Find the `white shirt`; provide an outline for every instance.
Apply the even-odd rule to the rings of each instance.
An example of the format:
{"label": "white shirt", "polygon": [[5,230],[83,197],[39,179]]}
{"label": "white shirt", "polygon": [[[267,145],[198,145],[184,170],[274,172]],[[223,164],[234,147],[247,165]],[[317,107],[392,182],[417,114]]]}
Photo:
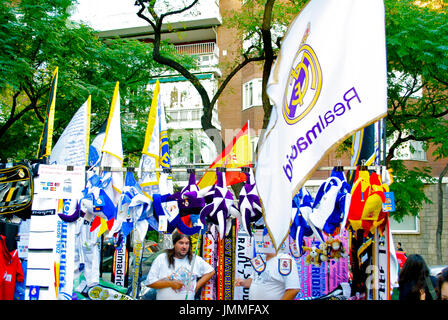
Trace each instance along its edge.
{"label": "white shirt", "polygon": [[[265,270],[259,273],[253,269],[250,278],[253,278],[249,291],[249,300],[280,300],[286,290],[291,289],[300,289],[301,285],[299,280],[297,266],[295,260],[286,254],[279,253],[278,255],[265,262],[266,266]],[[279,263],[286,262],[285,267],[279,266]],[[282,275],[279,270],[280,270],[286,275]]]}
{"label": "white shirt", "polygon": [[[174,257],[174,267],[169,265],[167,255],[165,252],[159,255],[153,262],[150,270],[148,273],[145,285],[150,285],[155,282],[161,280],[179,280],[184,282],[184,286],[178,290],[174,290],[171,288],[158,289],[156,299],[159,300],[186,300],[186,295],[188,290],[188,300],[193,300],[194,298],[197,279],[202,277],[203,275],[214,271],[213,267],[208,264],[201,256],[194,256],[190,264],[188,257],[181,259]],[[192,274],[191,272],[191,266],[194,261],[194,269]]]}

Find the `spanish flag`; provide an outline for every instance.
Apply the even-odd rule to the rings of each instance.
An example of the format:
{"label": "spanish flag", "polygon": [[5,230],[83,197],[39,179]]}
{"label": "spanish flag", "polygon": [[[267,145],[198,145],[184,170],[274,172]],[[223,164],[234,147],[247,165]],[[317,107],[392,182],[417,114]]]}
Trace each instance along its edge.
{"label": "spanish flag", "polygon": [[50,156],[52,147],[52,141],[54,120],[55,108],[56,94],[58,75],[58,68],[57,66],[53,73],[51,82],[50,93],[49,99],[46,111],[46,116],[42,133],[39,143],[38,150],[37,159],[46,159]]}
{"label": "spanish flag", "polygon": [[[233,139],[231,144],[227,145],[223,152],[220,154],[210,166],[209,169],[219,167],[231,168],[252,167],[252,153],[249,130],[249,122],[248,121]],[[229,186],[246,180],[246,175],[242,172],[226,172],[226,185]],[[198,187],[201,189],[216,183],[216,175],[215,171],[207,171],[198,183]]]}

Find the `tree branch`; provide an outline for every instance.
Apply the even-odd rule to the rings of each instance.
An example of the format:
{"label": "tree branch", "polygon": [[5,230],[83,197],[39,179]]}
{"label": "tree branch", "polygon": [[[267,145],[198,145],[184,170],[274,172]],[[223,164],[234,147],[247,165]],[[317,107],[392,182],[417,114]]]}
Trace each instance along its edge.
{"label": "tree branch", "polygon": [[263,128],[265,129],[269,121],[270,116],[272,108],[266,89],[269,76],[273,64],[274,58],[274,54],[272,45],[271,28],[271,23],[272,13],[273,7],[275,0],[267,0],[265,6],[262,27],[261,29],[265,55],[265,62],[263,67],[262,90],[262,100],[264,113],[263,124]]}
{"label": "tree branch", "polygon": [[218,129],[212,125],[212,107],[210,103],[210,99],[207,92],[196,76],[176,61],[170,58],[163,56],[160,51],[161,41],[161,31],[163,18],[167,16],[181,13],[193,7],[199,0],[194,0],[190,5],[182,9],[163,14],[159,18],[154,10],[153,6],[149,7],[148,10],[155,20],[155,24],[143,14],[145,7],[143,0],[137,0],[142,8],[138,11],[137,15],[149,23],[152,27],[154,31],[154,41],[153,43],[154,47],[152,56],[155,61],[166,66],[170,67],[178,72],[188,80],[194,87],[201,97],[203,108],[203,114],[201,118],[201,124],[204,131],[214,143],[218,152],[224,149],[225,145],[220,133],[219,135],[220,139],[216,139]]}

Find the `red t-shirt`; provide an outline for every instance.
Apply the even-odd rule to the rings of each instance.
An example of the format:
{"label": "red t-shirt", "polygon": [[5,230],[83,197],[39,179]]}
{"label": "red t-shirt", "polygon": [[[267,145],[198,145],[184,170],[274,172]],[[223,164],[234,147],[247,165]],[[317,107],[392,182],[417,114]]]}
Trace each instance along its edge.
{"label": "red t-shirt", "polygon": [[398,260],[400,268],[402,268],[407,259],[407,257],[405,253],[406,252],[400,251],[396,251],[397,260]]}
{"label": "red t-shirt", "polygon": [[0,235],[0,300],[14,300],[15,285],[16,281],[19,282],[24,282],[24,275],[21,262],[18,256],[18,251],[16,250],[9,252],[7,248],[5,240],[5,236]]}

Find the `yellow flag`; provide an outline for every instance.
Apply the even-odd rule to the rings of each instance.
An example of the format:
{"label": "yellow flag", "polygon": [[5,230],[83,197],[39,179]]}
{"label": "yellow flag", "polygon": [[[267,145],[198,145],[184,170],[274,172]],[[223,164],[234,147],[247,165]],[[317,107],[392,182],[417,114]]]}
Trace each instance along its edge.
{"label": "yellow flag", "polygon": [[55,108],[56,94],[58,75],[58,68],[57,66],[53,73],[51,83],[50,91],[50,95],[48,103],[46,112],[46,116],[43,129],[39,143],[38,150],[37,159],[45,159],[49,157],[51,153],[52,145],[52,141],[54,121]]}

